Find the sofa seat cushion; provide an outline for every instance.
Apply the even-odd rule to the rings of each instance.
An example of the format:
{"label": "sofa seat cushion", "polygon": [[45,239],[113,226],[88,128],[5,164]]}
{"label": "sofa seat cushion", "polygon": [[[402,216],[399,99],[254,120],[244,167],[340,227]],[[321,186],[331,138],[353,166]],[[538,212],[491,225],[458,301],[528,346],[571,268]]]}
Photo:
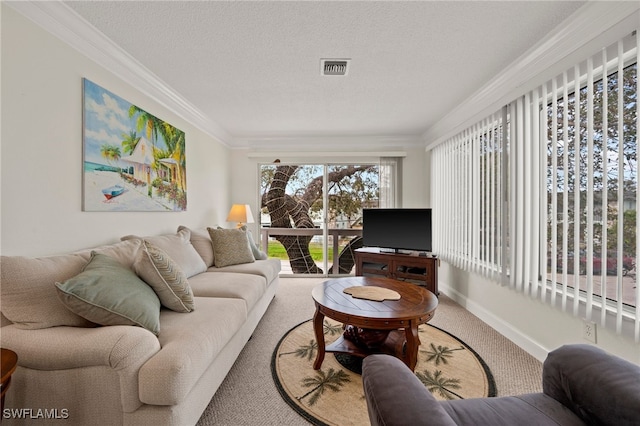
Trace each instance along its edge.
{"label": "sofa seat cushion", "polygon": [[268,286],[278,275],[281,269],[280,259],[268,258],[270,259],[256,260],[255,262],[242,264],[233,265],[217,268],[219,267],[212,267],[208,269],[208,271],[217,272],[230,272],[248,274],[259,275],[265,278]]}
{"label": "sofa seat cushion", "polygon": [[495,426],[509,426],[522,424],[524,419],[526,424],[542,426],[546,425],[569,426],[581,426],[586,424],[568,408],[549,396],[540,393],[494,398],[479,398],[449,401],[442,401],[441,404],[444,409],[458,426],[490,425]]}
{"label": "sofa seat cushion", "polygon": [[141,402],[154,405],[175,405],[181,403],[221,351],[243,325],[247,318],[247,310],[245,301],[241,299],[227,298],[195,297],[195,311],[185,314],[163,309],[160,315],[161,330],[158,338],[162,349],[145,363],[139,371],[139,393]]}
{"label": "sofa seat cushion", "polygon": [[218,297],[242,299],[246,302],[247,307],[247,311],[251,311],[255,305],[265,293],[266,289],[266,279],[260,275],[232,273],[226,272],[206,272],[193,277],[189,281],[195,296],[208,297]]}

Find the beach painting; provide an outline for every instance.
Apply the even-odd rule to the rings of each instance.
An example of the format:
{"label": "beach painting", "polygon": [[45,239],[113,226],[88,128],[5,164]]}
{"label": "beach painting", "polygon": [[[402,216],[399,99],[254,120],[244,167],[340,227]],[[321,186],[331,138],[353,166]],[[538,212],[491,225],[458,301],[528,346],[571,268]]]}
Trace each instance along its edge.
{"label": "beach painting", "polygon": [[187,202],[185,139],[184,132],[90,81],[83,78],[83,211],[185,211]]}

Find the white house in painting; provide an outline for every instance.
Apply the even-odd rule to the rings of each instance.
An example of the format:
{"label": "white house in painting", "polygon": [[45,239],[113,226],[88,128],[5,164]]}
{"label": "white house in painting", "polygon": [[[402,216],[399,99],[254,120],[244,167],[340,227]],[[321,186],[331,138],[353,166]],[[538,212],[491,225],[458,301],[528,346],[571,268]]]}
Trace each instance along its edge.
{"label": "white house in painting", "polygon": [[128,164],[126,168],[133,167],[133,177],[138,180],[147,183],[149,186],[155,177],[151,175],[155,173],[152,166],[154,162],[153,145],[146,139],[142,137],[131,155],[121,157],[121,161]]}

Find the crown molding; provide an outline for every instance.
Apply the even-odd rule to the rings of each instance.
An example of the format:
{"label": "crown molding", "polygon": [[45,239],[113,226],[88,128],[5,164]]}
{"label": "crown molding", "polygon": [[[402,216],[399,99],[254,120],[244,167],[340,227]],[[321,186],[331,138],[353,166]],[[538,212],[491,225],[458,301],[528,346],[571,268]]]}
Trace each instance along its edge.
{"label": "crown molding", "polygon": [[421,135],[427,150],[438,144],[520,96],[538,86],[598,49],[606,46],[640,26],[640,2],[630,2],[589,1],[544,38],[471,96],[445,115]]}
{"label": "crown molding", "polygon": [[191,104],[162,80],[93,26],[73,10],[60,1],[30,1],[13,1],[4,3],[67,44],[152,99],[228,147],[232,146],[234,139],[230,134]]}
{"label": "crown molding", "polygon": [[329,157],[350,158],[377,157],[406,157],[407,153],[404,151],[397,151],[333,151],[329,152],[323,151],[252,151],[247,153],[247,158],[260,159],[287,158],[298,157],[303,157],[316,159]]}
{"label": "crown molding", "polygon": [[340,151],[347,149],[358,149],[364,148],[368,150],[380,150],[385,151],[389,149],[395,150],[399,147],[424,147],[424,142],[419,135],[326,135],[308,136],[283,135],[279,136],[259,137],[236,137],[236,148],[246,148],[259,151],[266,146],[270,150],[288,150],[299,151],[301,146],[306,146],[311,147],[315,151],[329,152]]}

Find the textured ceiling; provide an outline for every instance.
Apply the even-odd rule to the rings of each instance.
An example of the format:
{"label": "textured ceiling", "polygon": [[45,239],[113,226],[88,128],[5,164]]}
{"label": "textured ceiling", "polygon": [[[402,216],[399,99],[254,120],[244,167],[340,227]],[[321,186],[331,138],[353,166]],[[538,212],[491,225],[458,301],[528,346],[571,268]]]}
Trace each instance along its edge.
{"label": "textured ceiling", "polygon": [[[300,1],[296,2],[202,1],[126,1],[71,1],[68,5],[236,139],[336,136],[397,136],[420,135],[444,115],[530,48],[584,3],[575,1],[496,1],[422,1],[402,2]],[[347,77],[320,76],[320,58],[352,58]]]}

